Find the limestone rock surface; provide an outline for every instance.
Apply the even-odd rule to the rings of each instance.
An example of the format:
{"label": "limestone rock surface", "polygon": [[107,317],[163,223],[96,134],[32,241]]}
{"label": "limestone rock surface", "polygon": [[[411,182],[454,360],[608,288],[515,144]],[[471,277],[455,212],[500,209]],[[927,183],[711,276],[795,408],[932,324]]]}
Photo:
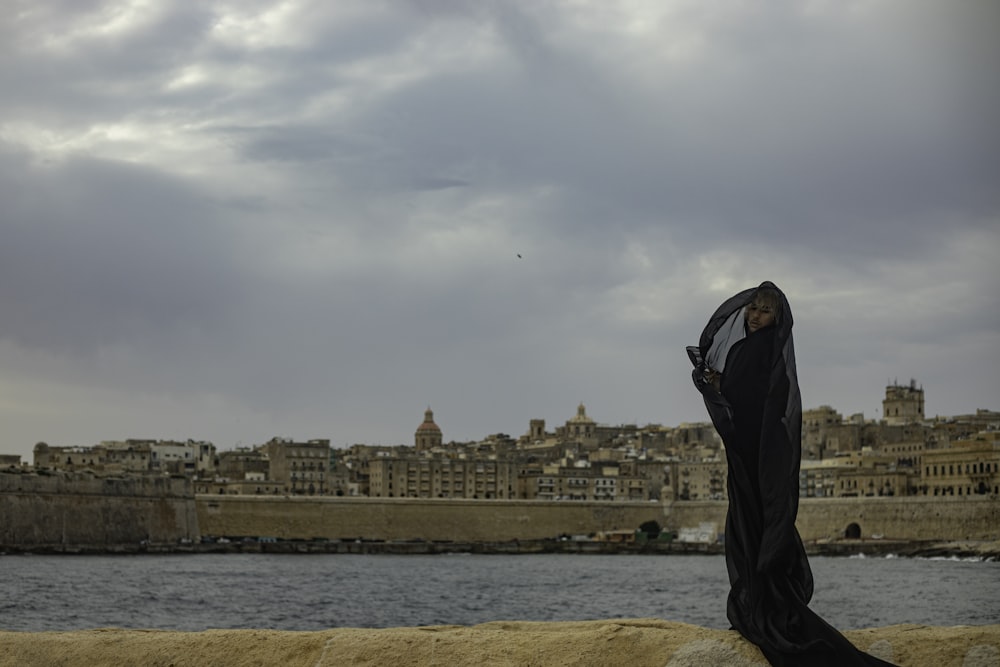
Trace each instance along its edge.
{"label": "limestone rock surface", "polygon": [[[329,667],[346,665],[408,667],[472,665],[484,667],[607,667],[617,665],[633,667],[693,667],[725,664],[737,667],[766,667],[767,663],[758,650],[733,631],[716,630],[657,619],[618,619],[574,622],[494,622],[471,626],[437,626],[376,629],[342,628],[311,632],[256,630],[212,630],[197,632],[110,629],[35,633],[0,632],[0,667],[140,666],[147,667],[270,667]],[[844,634],[859,647],[891,660],[902,667],[1000,667],[1000,625],[942,627],[909,625],[848,631]]]}

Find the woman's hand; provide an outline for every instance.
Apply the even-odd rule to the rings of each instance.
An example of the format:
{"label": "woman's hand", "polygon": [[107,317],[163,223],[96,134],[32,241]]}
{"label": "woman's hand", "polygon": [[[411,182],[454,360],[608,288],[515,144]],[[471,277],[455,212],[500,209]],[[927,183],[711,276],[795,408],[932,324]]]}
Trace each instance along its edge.
{"label": "woman's hand", "polygon": [[716,391],[720,391],[721,381],[721,374],[717,371],[711,368],[706,368],[704,375],[706,380]]}

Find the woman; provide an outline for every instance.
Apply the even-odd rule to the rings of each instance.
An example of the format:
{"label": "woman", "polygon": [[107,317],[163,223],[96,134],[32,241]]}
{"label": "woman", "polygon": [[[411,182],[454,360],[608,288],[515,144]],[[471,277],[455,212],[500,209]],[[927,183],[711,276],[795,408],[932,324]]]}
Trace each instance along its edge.
{"label": "woman", "polygon": [[694,366],[693,381],[703,396],[711,419],[723,440],[727,453],[729,506],[725,532],[726,561],[731,586],[726,613],[734,629],[758,646],[773,666],[840,667],[853,665],[882,666],[891,664],[864,653],[808,608],[813,591],[813,579],[804,548],[795,526],[798,504],[801,443],[801,406],[792,339],[792,316],[786,297],[773,283],[765,282],[758,287],[745,290],[725,301],[713,314],[701,336],[698,347],[686,348]]}

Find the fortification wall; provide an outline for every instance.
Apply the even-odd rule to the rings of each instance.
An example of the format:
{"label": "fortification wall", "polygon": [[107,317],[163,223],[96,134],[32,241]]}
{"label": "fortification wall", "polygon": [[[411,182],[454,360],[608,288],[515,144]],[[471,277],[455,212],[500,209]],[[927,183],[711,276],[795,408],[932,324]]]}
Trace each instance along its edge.
{"label": "fortification wall", "polygon": [[[432,499],[400,499],[193,495],[191,482],[183,478],[153,477],[99,477],[85,473],[44,474],[0,471],[0,548],[83,547],[98,548],[141,543],[172,544],[204,535],[269,537],[292,539],[444,540],[482,542],[539,539],[617,530],[632,530],[650,519],[673,530],[710,521],[723,531],[726,511],[726,502],[692,501],[675,503]],[[842,537],[849,525],[856,524],[860,535],[906,540],[1000,540],[1000,499],[993,497],[942,497],[802,499],[797,524],[804,540]]]}
{"label": "fortification wall", "polygon": [[842,536],[847,524],[857,523],[863,536],[878,534],[890,538],[921,540],[994,540],[1000,538],[1000,501],[996,497],[984,496],[939,498],[938,497],[804,499],[800,504],[799,524],[807,539]]}
{"label": "fortification wall", "polygon": [[334,539],[496,541],[549,538],[561,535],[588,534],[600,531],[631,530],[650,519],[664,525],[664,509],[660,503],[567,501],[557,502],[495,500],[292,497],[276,499],[271,497],[198,495],[197,500],[199,524],[204,535],[223,536],[262,536],[286,539]]}
{"label": "fortification wall", "polygon": [[134,545],[144,541],[156,544],[174,544],[183,539],[198,539],[198,527],[192,485],[188,479],[163,477],[99,477],[86,473],[5,473],[0,473],[0,547],[36,548],[113,547],[120,545]]}
{"label": "fortification wall", "polygon": [[[220,496],[197,496],[198,519],[203,535],[268,536],[286,539],[342,539],[494,541],[547,538],[565,534],[589,534],[601,531],[634,529],[649,519],[673,530],[710,521],[723,531],[727,504],[720,501],[659,503],[513,501],[509,500],[401,499]],[[842,537],[849,525],[856,524],[862,536],[881,535],[887,538],[913,540],[1000,540],[1000,500],[988,497],[950,498],[885,498],[802,499],[797,525],[804,540]]]}
{"label": "fortification wall", "polygon": [[[862,536],[882,535],[887,538],[911,540],[1000,540],[1000,498],[987,496],[953,497],[921,497],[910,497],[801,499],[796,524],[802,538],[808,540],[843,537],[848,526],[856,523]],[[673,529],[697,526],[701,522],[713,522],[723,532],[727,505],[725,501],[689,501],[670,504],[667,508],[666,526]]]}

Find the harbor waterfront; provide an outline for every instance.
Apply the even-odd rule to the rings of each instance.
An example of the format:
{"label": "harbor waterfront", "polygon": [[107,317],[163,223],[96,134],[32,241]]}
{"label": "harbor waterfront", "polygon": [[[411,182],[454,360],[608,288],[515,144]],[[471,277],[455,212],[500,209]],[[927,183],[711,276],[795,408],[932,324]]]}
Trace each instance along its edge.
{"label": "harbor waterfront", "polygon": [[[726,512],[726,501],[554,501],[337,497],[323,496],[194,495],[190,479],[167,477],[108,478],[76,473],[37,474],[0,471],[0,551],[130,551],[142,546],[152,550],[186,546],[209,539],[288,541],[403,541],[497,543],[633,533],[648,521],[677,536],[686,529],[705,528],[697,540],[711,545],[721,536]],[[877,543],[874,538],[907,542],[994,541],[1000,539],[1000,499],[991,495],[956,497],[902,497],[801,499],[797,527],[805,542],[826,543],[850,536]]]}
{"label": "harbor waterfront", "polygon": [[[765,663],[756,648],[725,627],[726,568],[722,556],[502,555],[306,555],[234,554],[178,556],[2,556],[0,560],[8,585],[0,610],[0,666],[28,667],[58,664],[240,667],[267,664],[318,667],[346,664],[389,664],[418,667],[437,665],[636,666],[724,665],[763,667]],[[818,585],[812,606],[842,628],[851,641],[905,667],[995,665],[1000,645],[1000,563],[956,558],[818,558],[811,559]]]}
{"label": "harbor waterfront", "polygon": [[[356,537],[385,540],[411,540],[498,541],[553,538],[562,535],[586,535],[607,531],[635,530],[645,521],[654,521],[670,531],[707,525],[717,533],[725,527],[726,501],[629,502],[625,501],[529,501],[507,500],[330,498],[290,497],[284,501],[252,496],[196,496],[199,525],[203,535],[267,536],[306,539],[318,538],[345,539]],[[948,498],[912,497],[801,499],[796,526],[805,541],[837,539],[855,530],[858,537],[880,536],[900,540],[1000,540],[1000,500],[991,496]]]}

